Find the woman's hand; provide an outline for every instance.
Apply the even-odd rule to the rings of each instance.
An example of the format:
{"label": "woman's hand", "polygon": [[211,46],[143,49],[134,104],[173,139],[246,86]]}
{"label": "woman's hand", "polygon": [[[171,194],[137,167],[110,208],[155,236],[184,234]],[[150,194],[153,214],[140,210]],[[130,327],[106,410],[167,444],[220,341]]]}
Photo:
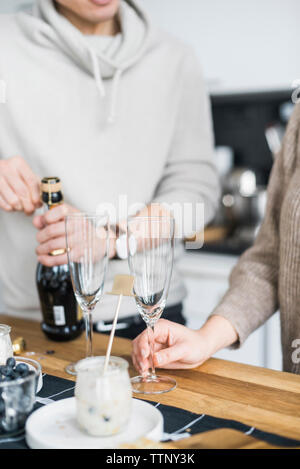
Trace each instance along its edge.
{"label": "woman's hand", "polygon": [[[201,339],[201,331],[195,331],[176,323],[162,319],[156,323],[154,330],[154,367],[175,369],[186,368],[193,368],[198,366],[204,362],[209,357],[206,352],[205,345]],[[133,341],[133,351],[132,356],[134,365],[141,374],[146,374],[151,365],[150,352],[147,330],[146,330]]]}
{"label": "woman's hand", "polygon": [[0,160],[0,208],[8,212],[15,211],[23,211],[25,214],[30,215],[38,208],[42,205],[40,199],[40,182],[38,176],[36,176],[23,158],[17,156],[8,159]]}
{"label": "woman's hand", "polygon": [[[199,366],[219,350],[232,344],[238,340],[238,336],[235,330],[228,320],[220,316],[215,315],[210,317],[203,327],[199,330],[192,330],[186,327],[170,321],[162,319],[157,322],[154,331],[154,366],[159,368],[178,369],[190,369]],[[147,329],[133,341],[133,347],[132,356],[134,365],[138,372],[143,375],[147,374],[151,364],[150,351],[148,340]]]}

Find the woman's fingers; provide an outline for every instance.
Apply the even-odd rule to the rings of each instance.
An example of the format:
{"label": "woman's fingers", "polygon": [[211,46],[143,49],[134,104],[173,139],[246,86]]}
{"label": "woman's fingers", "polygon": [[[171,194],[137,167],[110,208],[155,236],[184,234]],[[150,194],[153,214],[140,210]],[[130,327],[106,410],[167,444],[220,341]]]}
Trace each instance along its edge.
{"label": "woman's fingers", "polygon": [[179,361],[172,363],[171,363],[164,365],[155,365],[158,367],[156,368],[173,370],[182,369],[193,369],[201,365],[202,363],[203,362],[195,363],[187,363],[183,360],[184,361]]}
{"label": "woman's fingers", "polygon": [[188,351],[188,344],[186,343],[179,343],[172,346],[164,349],[154,354],[154,363],[156,367],[168,366],[173,363],[173,364],[180,361],[187,355]]}
{"label": "woman's fingers", "polygon": [[133,360],[133,364],[135,368],[138,372],[139,374],[144,375],[148,372],[149,368],[149,364],[148,360],[144,360],[143,362],[139,362],[136,357],[137,356],[133,355],[132,360]]}
{"label": "woman's fingers", "polygon": [[180,328],[184,326],[180,325],[165,319],[160,319],[156,324],[154,330],[154,334],[155,342],[158,343],[169,346],[172,345],[173,341],[174,341],[177,334],[180,338]]}
{"label": "woman's fingers", "polygon": [[[172,329],[177,329],[177,325],[169,321],[161,319],[156,323],[154,330],[154,353],[156,354],[173,345],[174,341],[174,330],[172,333]],[[150,349],[149,344],[148,333],[146,329],[133,341],[132,346],[132,355],[133,357],[139,365],[140,369],[143,368],[149,369],[150,353]]]}
{"label": "woman's fingers", "polygon": [[148,340],[147,330],[144,330],[132,343],[133,355],[136,357],[139,362],[143,362],[149,355],[150,354],[150,350]]}

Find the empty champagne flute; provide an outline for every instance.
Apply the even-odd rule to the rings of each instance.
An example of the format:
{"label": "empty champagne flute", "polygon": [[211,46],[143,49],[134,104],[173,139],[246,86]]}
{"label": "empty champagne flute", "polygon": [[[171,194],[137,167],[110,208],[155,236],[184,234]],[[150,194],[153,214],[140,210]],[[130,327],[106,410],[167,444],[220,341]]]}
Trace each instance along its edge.
{"label": "empty champagne flute", "polygon": [[[102,297],[108,264],[109,242],[109,219],[107,214],[85,213],[72,213],[65,218],[67,252],[69,268],[74,292],[77,301],[83,313],[86,331],[86,357],[90,357],[93,353],[92,346],[92,313],[95,307]],[[73,362],[65,368],[69,374],[76,375],[75,364]]]}
{"label": "empty champagne flute", "polygon": [[170,377],[156,375],[153,359],[154,349],[154,330],[155,324],[161,316],[165,307],[168,295],[173,266],[174,250],[174,235],[175,225],[173,217],[136,217],[128,219],[128,259],[130,272],[134,277],[134,284],[133,291],[138,311],[141,315],[147,326],[149,344],[150,348],[150,359],[151,367],[146,377],[140,376],[134,377],[131,381],[134,392],[145,394],[158,394],[170,391],[176,387],[176,381]]}

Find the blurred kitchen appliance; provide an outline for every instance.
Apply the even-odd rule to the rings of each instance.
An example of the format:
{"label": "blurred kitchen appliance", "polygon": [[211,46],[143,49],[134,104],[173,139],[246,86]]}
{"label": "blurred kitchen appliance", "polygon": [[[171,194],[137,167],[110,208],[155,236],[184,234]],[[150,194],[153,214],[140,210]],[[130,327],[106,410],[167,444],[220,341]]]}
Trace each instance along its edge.
{"label": "blurred kitchen appliance", "polygon": [[215,253],[239,255],[252,245],[262,221],[265,213],[267,195],[266,190],[274,159],[281,147],[283,135],[287,123],[294,108],[291,98],[291,89],[225,94],[215,94],[211,95],[216,151],[217,156],[216,160],[222,185],[222,195],[218,212],[212,223],[205,231],[203,251]]}
{"label": "blurred kitchen appliance", "polygon": [[252,244],[256,236],[264,217],[266,206],[267,194],[266,187],[258,184],[256,172],[248,168],[234,168],[227,178],[223,191],[222,204],[224,210],[228,221],[231,225],[234,232],[233,236],[242,242]]}
{"label": "blurred kitchen appliance", "polygon": [[234,164],[234,153],[233,149],[227,146],[219,146],[215,148],[215,160],[219,175],[222,181],[227,176],[232,169]]}

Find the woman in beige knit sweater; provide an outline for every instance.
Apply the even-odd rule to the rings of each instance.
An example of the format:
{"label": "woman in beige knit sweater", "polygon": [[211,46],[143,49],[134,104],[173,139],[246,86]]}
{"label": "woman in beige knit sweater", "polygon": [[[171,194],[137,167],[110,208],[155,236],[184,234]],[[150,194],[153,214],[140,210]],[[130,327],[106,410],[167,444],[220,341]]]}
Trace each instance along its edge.
{"label": "woman in beige knit sweater", "polygon": [[[240,259],[231,276],[229,289],[221,302],[201,329],[196,331],[162,319],[156,325],[154,364],[161,368],[192,368],[198,366],[223,347],[240,347],[249,335],[279,309],[281,317],[281,333],[283,356],[283,370],[294,373],[300,373],[300,357],[294,347],[300,346],[300,105],[297,105],[288,126],[281,151],[277,156],[271,174],[268,190],[268,202],[265,218],[254,245]],[[136,368],[142,373],[146,373],[149,367],[150,355],[147,337],[145,331],[133,341],[133,358]]]}

